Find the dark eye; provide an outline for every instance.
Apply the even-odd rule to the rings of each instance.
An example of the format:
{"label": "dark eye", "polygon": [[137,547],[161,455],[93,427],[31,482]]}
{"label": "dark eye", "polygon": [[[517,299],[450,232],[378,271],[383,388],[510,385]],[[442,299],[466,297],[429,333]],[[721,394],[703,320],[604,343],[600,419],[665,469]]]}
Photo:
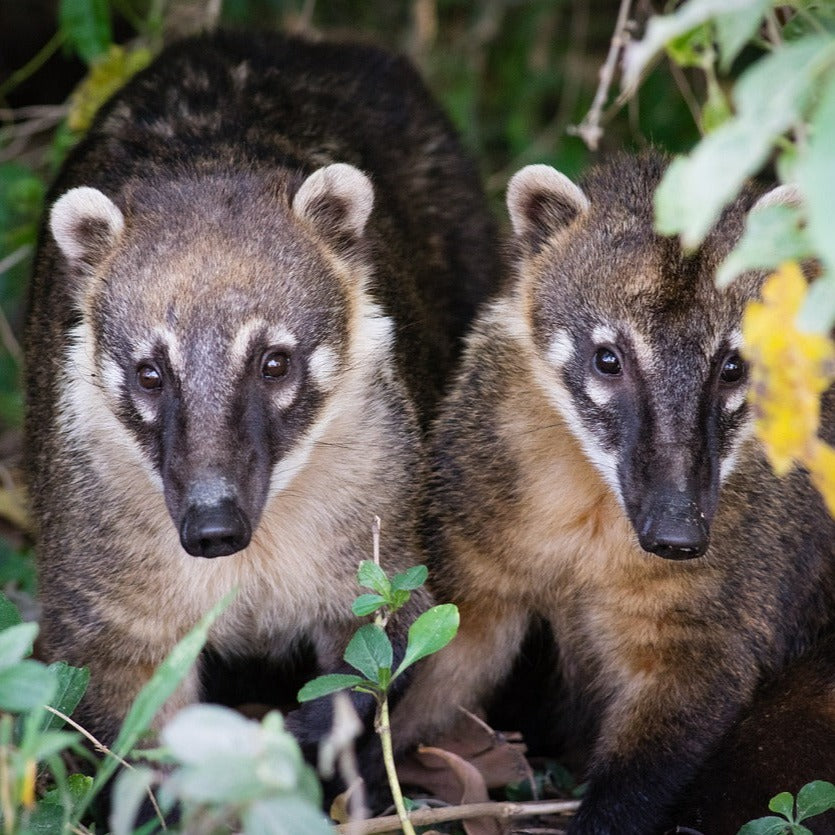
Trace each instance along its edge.
{"label": "dark eye", "polygon": [[262,363],[261,373],[264,378],[270,380],[276,380],[282,378],[288,373],[290,366],[290,357],[285,351],[270,351],[265,356]]}
{"label": "dark eye", "polygon": [[137,384],[144,390],[150,392],[159,391],[162,387],[162,376],[159,370],[153,365],[149,363],[142,363],[137,366],[136,376]]}
{"label": "dark eye", "polygon": [[620,374],[622,369],[620,359],[618,355],[613,349],[606,347],[597,348],[593,361],[595,369],[600,373],[606,375],[615,376]]}
{"label": "dark eye", "polygon": [[722,382],[728,384],[734,384],[739,382],[744,378],[746,371],[746,366],[745,362],[737,352],[733,352],[726,357],[723,362],[720,371],[719,377]]}

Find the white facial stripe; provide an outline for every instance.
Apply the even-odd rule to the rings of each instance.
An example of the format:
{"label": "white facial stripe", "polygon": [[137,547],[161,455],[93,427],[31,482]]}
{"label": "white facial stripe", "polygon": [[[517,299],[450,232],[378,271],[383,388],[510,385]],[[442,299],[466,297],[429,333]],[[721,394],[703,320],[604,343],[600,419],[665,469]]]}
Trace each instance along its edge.
{"label": "white facial stripe", "polygon": [[547,353],[548,359],[555,368],[560,368],[566,364],[569,359],[574,355],[575,346],[568,331],[562,328],[556,332],[551,340]]}
{"label": "white facial stripe", "polygon": [[619,503],[624,506],[617,473],[617,460],[615,454],[602,448],[595,437],[587,431],[575,407],[571,396],[551,367],[535,358],[533,364],[533,373],[535,379],[551,404],[564,419],[569,429],[578,441],[586,455],[612,490]]}
{"label": "white facial stripe", "polygon": [[378,356],[381,352],[387,353],[392,349],[394,333],[392,319],[384,314],[379,306],[367,299],[362,299],[360,306],[360,314],[358,326],[351,348],[352,359],[356,362]]}
{"label": "white facial stripe", "polygon": [[100,371],[109,378],[99,383],[94,360],[95,352],[92,336],[83,322],[70,333],[70,346],[64,367],[67,372],[61,385],[60,403],[61,421],[72,438],[87,439],[87,443],[102,449],[99,459],[107,461],[107,472],[102,474],[104,478],[110,478],[108,474],[134,470],[138,463],[157,490],[162,491],[162,481],[140,449],[134,437],[115,416],[105,396],[105,389],[109,391],[114,382],[112,366]]}
{"label": "white facial stripe", "polygon": [[329,392],[334,386],[338,369],[338,358],[336,352],[329,345],[320,345],[311,354],[308,365],[310,376],[319,389]]}
{"label": "white facial stripe", "polygon": [[753,417],[749,415],[749,418],[738,428],[733,437],[731,450],[723,459],[720,466],[720,482],[724,482],[725,480],[735,469],[741,447],[753,436],[754,422]]}
{"label": "white facial stripe", "polygon": [[737,329],[730,334],[727,340],[728,345],[731,350],[737,350],[741,349],[743,342],[742,330]]}

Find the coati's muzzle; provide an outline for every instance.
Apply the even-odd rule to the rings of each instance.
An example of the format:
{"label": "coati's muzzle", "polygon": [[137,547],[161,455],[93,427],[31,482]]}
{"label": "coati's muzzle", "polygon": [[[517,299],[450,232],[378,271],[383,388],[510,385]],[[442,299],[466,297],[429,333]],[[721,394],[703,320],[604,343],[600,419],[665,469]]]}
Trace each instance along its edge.
{"label": "coati's muzzle", "polygon": [[705,445],[695,451],[678,444],[651,444],[647,438],[633,448],[621,475],[621,484],[627,513],[643,549],[666,559],[683,560],[700,557],[706,553],[710,539],[710,525],[718,503],[719,481],[719,457]]}
{"label": "coati's muzzle", "polygon": [[188,507],[179,525],[179,535],[182,546],[190,555],[210,558],[230,555],[246,548],[250,541],[252,532],[250,523],[243,511],[230,499],[223,499],[216,503],[209,505],[196,504]]}
{"label": "coati's muzzle", "polygon": [[688,491],[678,491],[672,488],[653,490],[646,498],[633,522],[642,549],[668,559],[688,559],[701,556],[706,552],[709,542],[709,526],[704,513]]}

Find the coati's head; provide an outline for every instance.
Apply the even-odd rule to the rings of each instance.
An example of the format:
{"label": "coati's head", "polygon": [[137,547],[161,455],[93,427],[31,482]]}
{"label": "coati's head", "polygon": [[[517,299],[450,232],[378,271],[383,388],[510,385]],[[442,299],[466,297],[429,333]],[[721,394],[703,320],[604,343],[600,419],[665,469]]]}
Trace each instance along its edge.
{"label": "coati's head", "polygon": [[[75,332],[70,363],[95,381],[102,408],[117,418],[112,424],[139,456],[163,495],[186,552],[210,558],[234,553],[247,547],[269,496],[283,489],[305,462],[329,415],[333,389],[359,368],[378,368],[389,345],[390,324],[366,295],[365,227],[374,203],[369,178],[351,166],[335,163],[304,177],[284,177],[270,183],[261,172],[229,178],[207,176],[172,182],[138,183],[124,191],[120,208],[100,190],[81,186],[66,193],[52,207],[50,229],[65,260],[81,322]],[[86,411],[95,419],[97,405],[89,403]]]}
{"label": "coati's head", "polygon": [[757,295],[763,276],[747,273],[722,292],[714,284],[715,270],[739,238],[753,196],[748,192],[726,211],[699,251],[685,254],[676,239],[660,237],[653,229],[653,196],[666,162],[656,154],[619,158],[591,172],[581,188],[550,167],[535,164],[518,172],[509,183],[507,201],[515,238],[520,301],[535,346],[537,379],[597,470],[613,490],[633,526],[642,549],[674,560],[704,555],[723,480],[733,469],[740,446],[750,433],[751,418],[746,401],[748,370],[740,352],[742,315],[746,301]]}

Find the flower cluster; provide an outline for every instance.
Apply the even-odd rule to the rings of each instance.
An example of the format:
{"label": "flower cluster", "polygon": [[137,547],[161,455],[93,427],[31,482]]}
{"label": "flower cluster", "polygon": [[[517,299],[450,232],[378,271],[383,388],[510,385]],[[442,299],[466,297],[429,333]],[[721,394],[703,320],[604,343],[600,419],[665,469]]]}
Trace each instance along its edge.
{"label": "flower cluster", "polygon": [[787,261],[763,285],[762,300],[749,303],[743,321],[745,353],[751,365],[751,386],[749,398],[755,412],[755,431],[764,444],[767,456],[775,472],[782,477],[798,462],[810,471],[813,482],[822,494],[830,511],[835,515],[835,450],[819,438],[820,396],[830,385],[835,371],[835,347],[826,335],[798,330],[796,321],[807,292],[807,283],[798,265]]}

